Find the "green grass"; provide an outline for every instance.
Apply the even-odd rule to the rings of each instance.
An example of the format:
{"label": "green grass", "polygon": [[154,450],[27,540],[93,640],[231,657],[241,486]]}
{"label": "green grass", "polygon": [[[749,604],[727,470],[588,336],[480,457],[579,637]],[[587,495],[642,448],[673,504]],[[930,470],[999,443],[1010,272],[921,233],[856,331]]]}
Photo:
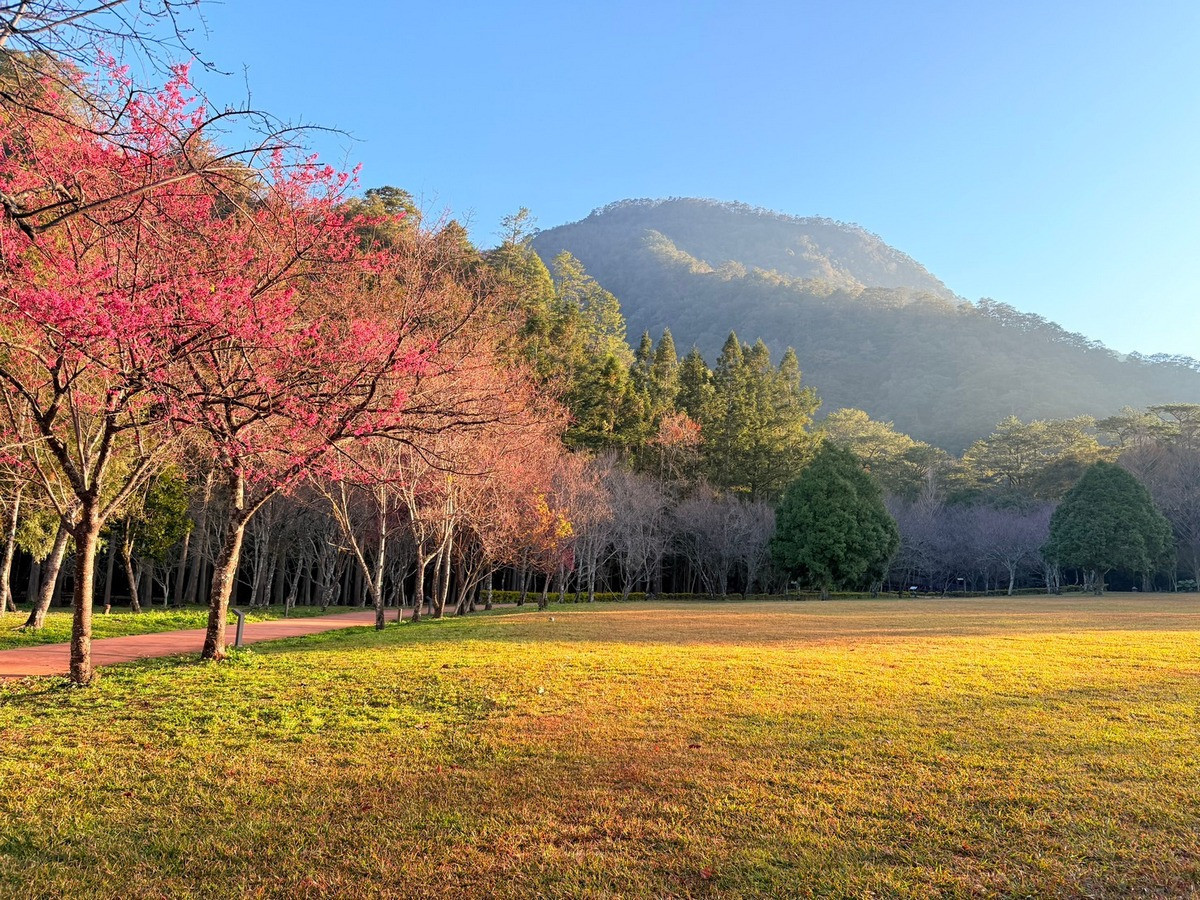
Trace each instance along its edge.
{"label": "green grass", "polygon": [[[104,615],[100,608],[96,610],[93,619],[93,639],[206,627],[208,607],[190,606],[179,609],[146,608],[140,613],[121,611]],[[0,616],[0,650],[70,641],[72,618],[71,610],[55,608],[49,611],[43,628],[36,631],[21,631],[28,614],[28,609],[23,607],[18,613],[8,613]],[[282,606],[247,611],[246,622],[252,622],[282,618]],[[322,615],[320,607],[293,607],[291,617],[302,617]],[[351,611],[349,607],[330,607],[326,613],[333,614]]]}
{"label": "green grass", "polygon": [[257,646],[220,665],[158,659],[111,668],[92,689],[71,689],[56,679],[0,684],[0,896],[41,897],[954,897],[1185,897],[1200,893],[1200,599],[1191,597],[1116,598],[555,607],[372,631],[357,629]]}

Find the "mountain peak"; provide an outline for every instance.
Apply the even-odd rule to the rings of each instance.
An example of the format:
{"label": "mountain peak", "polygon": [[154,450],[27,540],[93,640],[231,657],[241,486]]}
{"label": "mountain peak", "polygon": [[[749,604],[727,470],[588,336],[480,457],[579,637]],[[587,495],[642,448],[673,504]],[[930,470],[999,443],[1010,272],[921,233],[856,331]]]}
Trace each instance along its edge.
{"label": "mountain peak", "polygon": [[1141,407],[1170,402],[1200,402],[1200,374],[1189,360],[1122,355],[1037,316],[994,301],[965,302],[917,262],[862,227],[819,217],[795,217],[739,204],[692,198],[626,200],[604,206],[582,220],[537,233],[532,244],[544,261],[568,250],[620,301],[632,334],[670,327],[680,349],[695,344],[712,360],[732,329],[749,342],[761,337],[776,354],[789,345],[796,349],[806,382],[817,389],[826,409],[859,408],[917,437],[956,453],[1008,415],[1031,419],[1113,415],[1123,406]]}
{"label": "mountain peak", "polygon": [[543,232],[536,243],[542,246],[556,237],[586,233],[594,240],[611,231],[636,238],[652,231],[668,240],[676,250],[716,270],[729,263],[788,279],[821,281],[843,289],[885,288],[927,293],[953,302],[961,299],[912,258],[860,226],[822,217],[798,217],[738,203],[696,198],[622,200],[597,209],[581,221]]}

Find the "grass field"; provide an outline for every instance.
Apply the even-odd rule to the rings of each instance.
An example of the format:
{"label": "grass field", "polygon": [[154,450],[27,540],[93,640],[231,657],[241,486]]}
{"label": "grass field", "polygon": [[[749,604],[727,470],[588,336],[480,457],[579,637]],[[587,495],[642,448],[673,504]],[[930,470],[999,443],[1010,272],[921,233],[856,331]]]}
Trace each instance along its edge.
{"label": "grass field", "polygon": [[[124,610],[104,615],[98,608],[93,619],[93,639],[206,627],[208,607],[191,606],[178,609],[148,608],[137,614]],[[44,627],[36,631],[22,631],[21,627],[28,616],[28,609],[22,608],[16,613],[8,613],[0,617],[0,650],[70,641],[72,618],[72,610],[56,608],[48,611]],[[283,617],[281,606],[247,611],[246,622],[273,620]],[[320,607],[293,607],[292,618],[322,615]],[[351,610],[347,607],[330,607],[328,613],[342,613]],[[230,622],[236,621],[231,615]]]}
{"label": "grass field", "polygon": [[256,647],[220,665],[161,659],[111,668],[96,688],[74,691],[53,680],[0,684],[0,897],[85,897],[659,897],[1200,896],[1200,598],[1170,597],[557,607],[371,631],[357,629]]}

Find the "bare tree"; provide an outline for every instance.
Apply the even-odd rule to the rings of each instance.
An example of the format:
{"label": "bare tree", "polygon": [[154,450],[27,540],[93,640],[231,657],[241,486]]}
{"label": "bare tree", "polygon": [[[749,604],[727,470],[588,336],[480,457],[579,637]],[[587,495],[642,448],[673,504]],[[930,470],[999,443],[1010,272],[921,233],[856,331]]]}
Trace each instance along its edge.
{"label": "bare tree", "polygon": [[622,600],[626,600],[638,582],[650,582],[652,565],[661,559],[666,545],[668,497],[655,480],[647,476],[620,468],[613,468],[604,480],[611,499],[612,513],[610,539],[622,573]]}
{"label": "bare tree", "polygon": [[727,596],[729,577],[738,558],[739,518],[738,500],[722,494],[702,482],[693,493],[681,501],[675,508],[675,528],[679,548],[703,586],[706,593],[712,596]]}
{"label": "bare tree", "polygon": [[1176,540],[1178,557],[1193,581],[1200,584],[1200,448],[1191,446],[1192,437],[1189,431],[1189,440],[1142,444],[1125,451],[1118,462],[1138,478],[1149,490],[1157,508],[1171,524]]}
{"label": "bare tree", "polygon": [[744,577],[743,596],[752,592],[761,572],[769,563],[769,541],[775,530],[776,521],[775,512],[769,504],[761,501],[745,501],[736,498],[734,530],[736,537],[734,549],[737,561],[741,565]]}
{"label": "bare tree", "polygon": [[975,526],[974,530],[982,557],[998,564],[1007,576],[1007,594],[1013,594],[1018,576],[1038,563],[1041,548],[1048,540],[1050,519],[1056,504],[1041,503],[1026,509],[978,507],[972,510]]}

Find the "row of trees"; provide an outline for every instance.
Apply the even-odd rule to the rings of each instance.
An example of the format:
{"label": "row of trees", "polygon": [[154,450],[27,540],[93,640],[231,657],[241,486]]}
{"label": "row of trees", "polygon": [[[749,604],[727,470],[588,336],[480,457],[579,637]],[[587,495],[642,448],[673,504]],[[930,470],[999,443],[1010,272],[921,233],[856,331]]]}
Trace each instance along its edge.
{"label": "row of trees", "polygon": [[[28,626],[36,628],[65,581],[73,588],[72,679],[91,680],[90,637],[94,597],[112,601],[114,581],[124,580],[132,604],[202,600],[210,607],[204,656],[222,657],[227,609],[241,586],[252,602],[331,602],[367,596],[382,628],[385,607],[409,596],[434,611],[469,610],[501,570],[521,585],[598,587],[661,589],[666,558],[680,561],[671,583],[723,594],[732,580],[746,588],[761,580],[771,510],[756,499],[778,489],[786,473],[754,442],[738,461],[697,452],[706,435],[738,428],[738,411],[761,411],[789,453],[817,403],[801,386],[794,354],[776,369],[762,346],[744,347],[734,338],[713,373],[697,357],[682,367],[667,337],[652,353],[629,351],[618,305],[568,256],[555,262],[553,279],[518,234],[489,254],[476,251],[457,224],[424,228],[405,192],[383,188],[352,199],[353,178],[295,153],[281,129],[243,152],[222,149],[218,127],[228,113],[211,114],[179,66],[160,89],[147,91],[100,51],[97,66],[62,53],[58,33],[91,48],[89,9],[38,7],[47,42],[11,52],[4,76],[0,192],[3,196],[0,379],[4,382],[6,539],[1,593],[10,608],[15,548],[28,550]],[[711,473],[722,486],[746,486],[746,496],[721,493],[704,482]],[[583,453],[617,449],[621,460]]]}
{"label": "row of trees", "polygon": [[[386,607],[411,602],[415,618],[488,605],[498,576],[520,592],[593,597],[598,589],[723,593],[780,587],[793,577],[820,588],[881,585],[889,569],[906,580],[1016,583],[1048,556],[1102,577],[1114,557],[1083,559],[1061,530],[1035,541],[1050,508],[1093,462],[1117,456],[1148,480],[1194,565],[1200,558],[1188,485],[1200,415],[1180,405],[1103,421],[1005,422],[957,460],[855,410],[840,410],[813,428],[818,402],[789,349],[776,364],[762,341],[747,346],[731,333],[712,368],[695,348],[680,358],[669,332],[629,349],[619,303],[566,252],[546,267],[532,249],[526,210],[508,219],[500,246],[480,252],[455,222],[427,226],[404,190],[383,187],[353,198],[353,177],[295,153],[281,128],[236,153],[221,147],[219,127],[230,113],[211,114],[180,66],[153,92],[100,52],[98,68],[81,68],[52,36],[61,32],[89,45],[88,17],[66,3],[42,5],[41,37],[7,53],[0,96],[0,363],[7,526],[0,594],[10,608],[15,548],[28,551],[29,627],[40,627],[70,562],[73,679],[89,681],[92,606],[122,579],[135,609],[144,601],[208,603],[207,658],[222,657],[227,607],[241,589],[252,604],[371,602],[382,629]],[[1169,554],[1148,544],[1137,565],[1164,565]],[[892,505],[900,530],[883,506],[883,492],[908,501]],[[97,560],[107,546],[106,568],[98,591]],[[27,33],[9,22],[9,40]]]}
{"label": "row of trees", "polygon": [[[133,601],[140,580],[132,560],[155,558],[169,542],[180,546],[176,594],[197,595],[204,576],[210,613],[204,656],[223,656],[225,622],[251,524],[285,491],[321,491],[378,607],[393,514],[404,501],[417,554],[430,554],[443,603],[454,566],[463,586],[506,553],[515,533],[537,527],[537,502],[548,495],[560,456],[561,410],[538,394],[533,377],[509,352],[514,315],[457,226],[424,230],[395,211],[347,202],[354,178],[294,152],[283,129],[242,152],[221,148],[219,127],[233,112],[212,113],[194,91],[186,67],[174,67],[162,88],[147,91],[101,50],[86,69],[60,50],[92,40],[91,22],[123,21],[65,3],[8,10],[5,35],[24,47],[8,47],[0,96],[0,196],[0,352],[8,510],[8,560],[24,521],[49,517],[54,537],[42,561],[31,624],[38,625],[69,553],[73,591],[71,677],[79,683],[91,680],[90,635],[98,553],[104,542],[123,557]],[[197,535],[169,531],[170,512],[202,488]],[[280,578],[298,578],[261,540],[249,567],[261,586],[271,563]],[[425,507],[442,509],[439,531],[426,529]],[[324,591],[331,574],[318,572]]]}

